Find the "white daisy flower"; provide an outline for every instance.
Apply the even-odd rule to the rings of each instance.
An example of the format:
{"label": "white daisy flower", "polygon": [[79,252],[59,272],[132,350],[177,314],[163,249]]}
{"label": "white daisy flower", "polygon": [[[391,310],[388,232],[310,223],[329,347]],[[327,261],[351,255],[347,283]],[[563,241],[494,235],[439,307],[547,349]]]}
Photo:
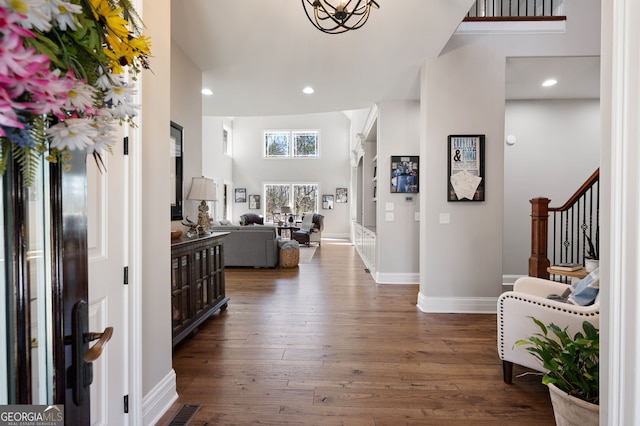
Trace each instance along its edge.
{"label": "white daisy flower", "polygon": [[104,73],[101,68],[100,68],[98,72],[99,76],[96,81],[95,86],[100,89],[104,91],[107,91],[113,87],[114,83],[113,76]]}
{"label": "white daisy flower", "polygon": [[84,150],[94,145],[94,139],[98,136],[98,132],[92,124],[91,120],[83,119],[68,119],[48,128],[46,132],[50,139],[50,146],[59,150],[63,150],[64,148]]}
{"label": "white daisy flower", "polygon": [[8,1],[13,9],[22,14],[26,15],[26,18],[20,21],[23,27],[29,29],[35,29],[41,32],[47,32],[52,28],[51,21],[51,13],[46,12],[51,8],[46,7],[45,0],[12,0]]}
{"label": "white daisy flower", "polygon": [[130,104],[124,104],[120,104],[112,108],[112,113],[114,117],[119,120],[125,120],[128,118],[132,118],[136,116],[136,110],[139,109],[139,106]]}
{"label": "white daisy flower", "polygon": [[68,93],[68,98],[64,106],[68,109],[76,109],[82,111],[93,108],[94,102],[94,97],[97,91],[95,87],[91,86],[80,80],[76,80],[72,88]]}
{"label": "white daisy flower", "polygon": [[65,32],[68,28],[74,31],[81,26],[74,15],[82,13],[82,7],[79,5],[73,4],[69,2],[61,0],[49,0],[48,2],[52,7],[50,8],[52,17],[57,23],[59,28]]}
{"label": "white daisy flower", "polygon": [[136,91],[133,85],[131,86],[127,86],[118,82],[111,87],[107,92],[105,96],[105,102],[111,102],[115,106],[131,102],[132,96],[135,95]]}
{"label": "white daisy flower", "polygon": [[92,126],[97,130],[97,136],[94,140],[94,145],[87,147],[87,152],[90,154],[96,151],[110,151],[112,146],[117,142],[114,136],[116,130],[113,121],[112,113],[106,109],[101,109],[96,117],[93,118]]}

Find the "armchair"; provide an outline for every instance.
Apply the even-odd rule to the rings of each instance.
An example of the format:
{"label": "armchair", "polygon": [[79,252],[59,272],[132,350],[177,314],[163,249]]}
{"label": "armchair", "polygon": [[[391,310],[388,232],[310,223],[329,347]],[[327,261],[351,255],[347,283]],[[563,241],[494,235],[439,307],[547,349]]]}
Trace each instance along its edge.
{"label": "armchair", "polygon": [[324,216],[319,214],[308,214],[303,217],[302,223],[299,226],[300,229],[294,232],[292,236],[298,243],[308,245],[312,242],[317,242],[319,246],[321,242],[322,231],[324,227]]}
{"label": "armchair", "polygon": [[530,317],[534,317],[546,325],[552,323],[562,328],[568,327],[569,334],[573,335],[582,330],[582,324],[585,320],[599,328],[599,297],[592,305],[584,306],[565,303],[561,301],[548,299],[547,296],[554,294],[561,295],[570,285],[533,277],[522,277],[515,282],[513,291],[504,292],[499,298],[497,304],[497,345],[500,358],[503,362],[503,378],[505,383],[512,383],[513,363],[542,372],[546,372],[539,361],[522,346],[513,348],[515,342],[540,331]]}

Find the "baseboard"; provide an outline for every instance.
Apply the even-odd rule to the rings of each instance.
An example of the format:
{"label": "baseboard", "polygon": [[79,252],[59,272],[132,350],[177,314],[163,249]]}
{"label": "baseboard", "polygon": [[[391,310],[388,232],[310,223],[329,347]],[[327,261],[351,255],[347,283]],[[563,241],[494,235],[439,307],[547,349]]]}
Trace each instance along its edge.
{"label": "baseboard", "polygon": [[419,284],[419,273],[388,273],[376,272],[374,276],[376,283],[381,284]]}
{"label": "baseboard", "polygon": [[323,231],[322,236],[322,238],[335,239],[349,239],[351,234],[347,233],[327,233]]}
{"label": "baseboard", "polygon": [[417,306],[422,312],[431,313],[469,313],[492,314],[496,314],[497,310],[497,298],[491,297],[426,297],[420,292],[418,295],[418,301]]}
{"label": "baseboard", "polygon": [[162,417],[171,407],[178,397],[176,385],[176,376],[175,372],[172,368],[169,373],[147,394],[143,398],[142,404],[143,422],[144,425],[156,425]]}
{"label": "baseboard", "polygon": [[513,289],[513,285],[517,279],[518,279],[524,276],[525,275],[503,275],[502,282],[502,290],[505,291],[509,291]]}

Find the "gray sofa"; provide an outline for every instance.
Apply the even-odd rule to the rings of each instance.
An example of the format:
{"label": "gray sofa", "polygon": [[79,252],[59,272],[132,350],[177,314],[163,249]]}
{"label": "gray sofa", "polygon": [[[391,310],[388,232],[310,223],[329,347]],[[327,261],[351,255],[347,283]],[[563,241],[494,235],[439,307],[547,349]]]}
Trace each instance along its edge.
{"label": "gray sofa", "polygon": [[276,267],[279,263],[279,248],[278,244],[279,238],[275,226],[263,225],[235,226],[237,225],[221,225],[212,227],[213,232],[230,232],[223,240],[225,266],[260,267]]}

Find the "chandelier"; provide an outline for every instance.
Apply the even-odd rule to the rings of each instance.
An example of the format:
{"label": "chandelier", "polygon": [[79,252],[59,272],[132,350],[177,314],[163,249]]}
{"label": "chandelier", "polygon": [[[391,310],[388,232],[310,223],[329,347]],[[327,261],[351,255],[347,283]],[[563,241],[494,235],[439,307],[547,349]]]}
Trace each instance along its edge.
{"label": "chandelier", "polygon": [[[302,0],[302,4],[309,19],[313,25],[321,31],[330,34],[338,34],[357,29],[363,26],[368,19],[371,7],[378,9],[379,7],[378,3],[374,0]],[[335,7],[332,3],[338,3]],[[354,5],[350,9],[349,5]]]}

